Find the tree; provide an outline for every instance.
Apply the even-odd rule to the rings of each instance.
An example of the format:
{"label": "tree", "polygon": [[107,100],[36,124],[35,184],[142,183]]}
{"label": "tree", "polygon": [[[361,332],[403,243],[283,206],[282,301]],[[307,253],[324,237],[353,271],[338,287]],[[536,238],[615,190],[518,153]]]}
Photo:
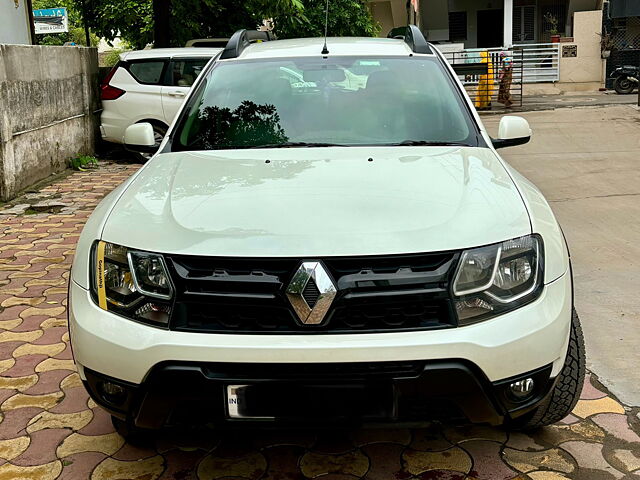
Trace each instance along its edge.
{"label": "tree", "polygon": [[[329,36],[376,36],[380,30],[380,25],[374,19],[364,0],[329,0],[329,6],[328,25],[327,32]],[[274,31],[278,38],[316,37],[324,36],[326,0],[304,0],[304,18],[292,18],[287,15],[273,15],[274,25]]]}
{"label": "tree", "polygon": [[[265,18],[273,18],[276,26],[276,34],[281,38],[317,36],[324,34],[324,22],[325,0],[246,0],[241,2],[230,0],[65,0],[75,2],[79,9],[85,2],[89,27],[99,36],[111,40],[119,35],[135,48],[142,48],[156,39],[155,46],[182,46],[191,38],[229,37],[239,28],[256,28]],[[331,35],[374,36],[379,29],[365,4],[365,0],[330,0],[329,31]],[[154,19],[160,23],[155,24]]]}

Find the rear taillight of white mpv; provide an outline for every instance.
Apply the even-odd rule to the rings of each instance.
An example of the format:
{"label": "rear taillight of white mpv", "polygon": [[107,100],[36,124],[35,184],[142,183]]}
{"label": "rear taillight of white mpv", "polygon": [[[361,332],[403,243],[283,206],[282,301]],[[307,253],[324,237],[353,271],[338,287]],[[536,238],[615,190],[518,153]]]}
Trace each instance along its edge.
{"label": "rear taillight of white mpv", "polygon": [[126,92],[119,88],[113,86],[109,84],[110,81],[119,67],[119,65],[115,65],[111,70],[104,79],[100,87],[101,96],[101,100],[114,100],[122,96]]}

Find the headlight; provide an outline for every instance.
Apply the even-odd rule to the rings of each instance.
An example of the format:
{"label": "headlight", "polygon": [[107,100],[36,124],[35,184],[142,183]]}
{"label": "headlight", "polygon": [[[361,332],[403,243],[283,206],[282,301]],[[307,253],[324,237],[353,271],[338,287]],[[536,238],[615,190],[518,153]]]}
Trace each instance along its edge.
{"label": "headlight", "polygon": [[462,253],[453,284],[456,311],[460,325],[470,324],[512,310],[532,301],[540,295],[543,277],[543,250],[542,239],[537,235],[531,235],[488,246],[467,250]]}
{"label": "headlight", "polygon": [[171,303],[173,296],[173,288],[164,259],[161,255],[134,250],[99,240],[94,246],[92,253],[93,262],[92,287],[93,297],[101,309],[116,313],[131,319],[160,326],[167,326],[171,312]]}

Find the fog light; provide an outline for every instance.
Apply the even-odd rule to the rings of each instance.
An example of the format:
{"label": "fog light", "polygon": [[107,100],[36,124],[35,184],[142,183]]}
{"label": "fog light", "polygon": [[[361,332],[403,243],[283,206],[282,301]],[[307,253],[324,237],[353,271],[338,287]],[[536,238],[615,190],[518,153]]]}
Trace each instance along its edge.
{"label": "fog light", "polygon": [[528,378],[514,382],[509,385],[509,390],[513,397],[517,400],[523,400],[530,396],[533,392],[535,384],[533,378]]}
{"label": "fog light", "polygon": [[100,382],[100,389],[103,395],[108,401],[113,402],[118,402],[123,400],[125,396],[126,392],[125,388],[117,384],[108,381]]}

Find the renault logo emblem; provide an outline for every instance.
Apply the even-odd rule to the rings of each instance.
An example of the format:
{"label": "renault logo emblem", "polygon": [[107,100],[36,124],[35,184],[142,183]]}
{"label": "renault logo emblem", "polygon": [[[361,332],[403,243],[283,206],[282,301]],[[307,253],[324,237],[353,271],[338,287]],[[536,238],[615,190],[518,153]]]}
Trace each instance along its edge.
{"label": "renault logo emblem", "polygon": [[303,262],[294,275],[286,291],[287,296],[300,321],[306,325],[317,325],[321,324],[327,313],[336,295],[337,290],[329,275],[320,262]]}

